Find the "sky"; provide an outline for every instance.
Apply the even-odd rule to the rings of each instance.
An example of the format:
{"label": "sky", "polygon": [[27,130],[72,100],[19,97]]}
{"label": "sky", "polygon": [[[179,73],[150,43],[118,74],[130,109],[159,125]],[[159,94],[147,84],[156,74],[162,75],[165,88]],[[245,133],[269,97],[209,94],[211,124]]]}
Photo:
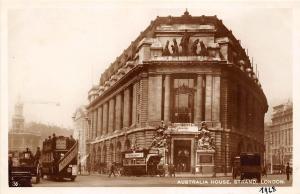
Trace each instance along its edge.
{"label": "sky", "polygon": [[[130,44],[157,16],[181,16],[187,7],[192,16],[215,15],[222,20],[226,27],[231,30],[236,38],[241,40],[242,47],[248,50],[249,55],[257,65],[261,84],[266,95],[270,106],[285,102],[289,99],[292,100],[292,64],[293,60],[292,43],[292,10],[287,8],[271,8],[251,7],[245,8],[230,6],[225,7],[219,6],[213,6],[209,4],[184,3],[173,6],[165,4],[119,4],[99,3],[95,6],[78,4],[74,6],[57,6],[25,7],[9,10],[7,19],[8,69],[8,101],[9,120],[13,113],[14,105],[17,101],[19,95],[24,103],[24,114],[26,122],[34,121],[73,128],[72,115],[78,107],[87,103],[87,93],[93,84],[98,84],[101,74]],[[43,103],[46,102],[60,102],[60,107],[53,103]]]}

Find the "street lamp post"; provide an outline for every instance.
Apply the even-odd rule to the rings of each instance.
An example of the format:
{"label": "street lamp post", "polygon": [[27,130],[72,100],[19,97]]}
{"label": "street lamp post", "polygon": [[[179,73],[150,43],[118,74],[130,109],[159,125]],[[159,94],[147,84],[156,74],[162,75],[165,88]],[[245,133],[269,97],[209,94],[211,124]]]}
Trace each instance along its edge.
{"label": "street lamp post", "polygon": [[273,145],[272,147],[273,143],[271,140],[270,145],[271,159],[271,164],[270,173],[273,174]]}

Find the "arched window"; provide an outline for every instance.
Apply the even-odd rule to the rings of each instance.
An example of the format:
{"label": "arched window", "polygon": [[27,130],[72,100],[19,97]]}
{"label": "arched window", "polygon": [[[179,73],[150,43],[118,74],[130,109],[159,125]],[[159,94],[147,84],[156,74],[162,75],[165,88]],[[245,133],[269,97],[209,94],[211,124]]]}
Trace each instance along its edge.
{"label": "arched window", "polygon": [[119,142],[117,143],[116,156],[116,162],[119,162],[120,164],[121,160],[121,143]]}
{"label": "arched window", "polygon": [[111,163],[115,162],[114,153],[114,147],[112,143],[110,145],[110,151],[109,149],[110,153],[109,151],[110,155],[110,159]]}
{"label": "arched window", "polygon": [[92,170],[95,171],[96,169],[96,149],[94,144],[92,154]]}
{"label": "arched window", "polygon": [[101,149],[100,145],[98,145],[97,152],[97,159],[96,157],[97,165],[97,169],[98,171],[101,165]]}
{"label": "arched window", "polygon": [[107,150],[106,145],[104,145],[102,151],[103,155],[102,160],[103,165],[106,166],[107,162]]}
{"label": "arched window", "polygon": [[194,98],[194,79],[191,79],[186,78],[182,79],[174,79],[173,82],[173,122],[178,123],[191,123],[193,122]]}
{"label": "arched window", "polygon": [[131,146],[130,140],[128,139],[126,139],[125,144],[125,150],[130,150]]}

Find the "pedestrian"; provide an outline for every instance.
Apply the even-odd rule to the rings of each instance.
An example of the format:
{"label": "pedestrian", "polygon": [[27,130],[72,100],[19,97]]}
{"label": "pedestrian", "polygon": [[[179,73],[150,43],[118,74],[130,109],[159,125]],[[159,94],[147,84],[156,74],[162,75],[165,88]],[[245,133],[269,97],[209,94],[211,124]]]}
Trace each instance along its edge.
{"label": "pedestrian", "polygon": [[69,139],[70,143],[70,147],[72,147],[76,142],[76,141],[71,134]]}
{"label": "pedestrian", "polygon": [[11,181],[12,176],[11,175],[13,164],[12,154],[9,154],[8,166],[9,174],[9,181]]}
{"label": "pedestrian", "polygon": [[25,153],[24,151],[24,155],[25,159],[32,160],[33,156],[33,155],[30,149],[27,147]]}
{"label": "pedestrian", "polygon": [[175,165],[174,164],[170,164],[170,176],[173,177],[174,176],[175,178]]}
{"label": "pedestrian", "polygon": [[79,174],[81,175],[82,174],[81,171],[82,166],[81,168],[81,163],[80,161],[78,166],[79,170]]}
{"label": "pedestrian", "polygon": [[267,166],[264,166],[263,173],[267,178]]}
{"label": "pedestrian", "polygon": [[35,162],[35,166],[38,164],[41,156],[40,146],[39,148],[38,146],[34,157]]}
{"label": "pedestrian", "polygon": [[286,167],[286,171],[287,181],[289,181],[290,177],[290,169],[289,162],[288,162]]}
{"label": "pedestrian", "polygon": [[52,149],[55,150],[56,148],[56,138],[57,140],[55,133],[53,133],[52,140]]}
{"label": "pedestrian", "polygon": [[110,170],[109,176],[110,178],[113,173],[114,177],[116,176],[114,170],[115,172],[115,166],[113,162],[110,168]]}

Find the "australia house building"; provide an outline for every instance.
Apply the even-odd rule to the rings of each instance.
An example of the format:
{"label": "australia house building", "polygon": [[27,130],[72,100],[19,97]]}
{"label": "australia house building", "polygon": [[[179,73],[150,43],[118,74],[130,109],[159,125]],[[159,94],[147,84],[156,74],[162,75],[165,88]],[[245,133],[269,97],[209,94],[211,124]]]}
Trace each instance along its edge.
{"label": "australia house building", "polygon": [[180,159],[184,167],[181,171],[192,172],[197,165],[201,165],[202,159],[197,158],[200,125],[205,122],[207,128],[214,140],[213,163],[214,171],[220,173],[230,172],[233,158],[241,152],[248,151],[264,153],[264,115],[268,108],[267,101],[258,79],[254,72],[249,58],[237,39],[216,16],[192,16],[186,11],[182,16],[157,17],[101,75],[98,85],[92,87],[88,93],[89,103],[87,107],[88,134],[87,147],[91,171],[97,171],[101,167],[109,167],[112,162],[121,162],[121,152],[131,149],[147,149],[152,146],[157,127],[162,124],[166,125],[168,133],[166,141],[167,147],[165,155],[167,163],[177,165],[180,153],[184,153],[185,159]]}

